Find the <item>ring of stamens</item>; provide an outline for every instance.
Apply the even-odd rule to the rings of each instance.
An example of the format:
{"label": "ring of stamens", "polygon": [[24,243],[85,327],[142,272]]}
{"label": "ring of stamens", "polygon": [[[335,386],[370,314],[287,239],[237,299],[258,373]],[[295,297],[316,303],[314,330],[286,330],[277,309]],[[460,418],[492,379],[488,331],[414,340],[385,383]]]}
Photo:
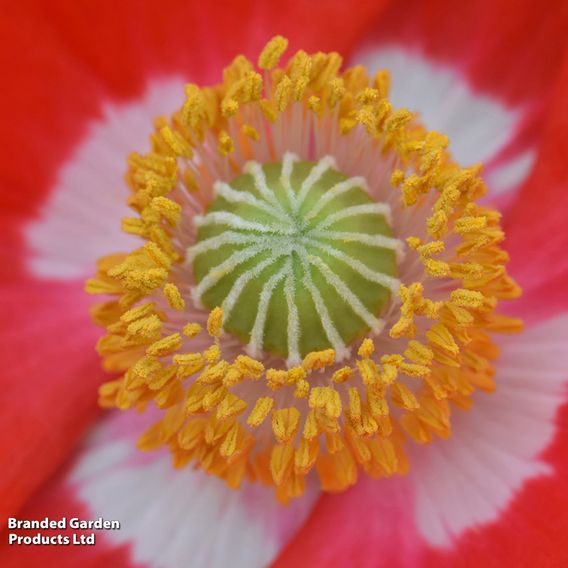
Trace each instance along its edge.
{"label": "ring of stamens", "polygon": [[[407,471],[404,442],[428,443],[434,436],[449,437],[451,408],[468,408],[475,389],[494,390],[492,360],[499,355],[490,335],[518,331],[522,324],[495,311],[499,300],[517,297],[519,290],[505,270],[507,255],[499,246],[504,237],[496,211],[475,204],[486,190],[477,167],[461,168],[448,156],[446,137],[424,130],[407,110],[393,110],[387,98],[388,75],[381,71],[371,80],[361,67],[340,72],[341,60],[337,54],[297,52],[282,68],[277,65],[288,43],[278,36],[265,47],[258,61],[261,75],[246,58],[237,57],[214,88],[187,87],[185,106],[169,120],[159,119],[150,154],[130,156],[128,180],[133,190],[129,203],[136,215],[123,221],[123,230],[144,238],[147,244],[131,253],[101,258],[97,277],[87,282],[87,291],[112,297],[93,311],[94,319],[108,330],[97,346],[107,369],[122,374],[100,387],[101,406],[144,409],[150,403],[165,411],[163,417],[143,434],[138,444],[143,450],[169,446],[176,466],[194,463],[236,488],[246,479],[274,485],[280,501],[302,494],[306,476],[315,469],[324,490],[337,491],[354,484],[360,471],[375,477]],[[368,313],[385,320],[385,332],[373,340],[370,334],[356,341],[351,355],[339,364],[339,344],[307,353],[283,343],[271,347],[289,358],[290,368],[265,350],[266,329],[256,320],[274,289],[288,278],[290,257],[263,278],[264,291],[251,307],[227,293],[219,306],[207,311],[196,307],[191,296],[213,306],[202,285],[213,272],[213,252],[206,229],[222,219],[208,206],[224,203],[225,213],[242,198],[231,185],[242,175],[245,162],[253,160],[253,175],[277,163],[278,174],[289,172],[292,163],[290,151],[316,166],[332,155],[347,178],[365,177],[373,204],[390,204],[392,221],[367,237],[395,238],[406,243],[406,258],[398,262],[399,291],[381,308],[379,301]],[[292,194],[287,205],[262,185],[255,197],[267,213],[282,205],[281,227],[296,205]],[[245,252],[247,233],[262,233],[264,225],[235,227],[235,218],[224,216],[223,231],[238,233]],[[222,334],[224,319],[231,327],[231,314],[253,309],[254,324]],[[329,233],[338,214],[330,212],[318,229]],[[258,357],[250,357],[234,333],[250,343]],[[313,210],[332,197],[330,187]]]}
{"label": "ring of stamens", "polygon": [[[392,237],[388,221],[390,207],[384,203],[376,203],[367,195],[365,180],[359,177],[347,178],[338,172],[331,157],[325,157],[315,164],[300,162],[297,156],[287,153],[281,164],[261,165],[255,162],[245,164],[246,173],[229,183],[217,182],[214,187],[216,197],[206,215],[193,218],[198,230],[196,244],[189,248],[187,258],[192,261],[196,286],[193,291],[193,300],[211,309],[221,305],[224,313],[224,328],[248,344],[246,351],[255,358],[267,350],[286,358],[289,366],[297,365],[308,352],[333,348],[338,361],[349,355],[348,345],[369,330],[379,334],[385,324],[378,315],[400,283],[394,276],[396,268],[396,251],[402,244]],[[239,303],[246,305],[248,310],[236,309]]]}

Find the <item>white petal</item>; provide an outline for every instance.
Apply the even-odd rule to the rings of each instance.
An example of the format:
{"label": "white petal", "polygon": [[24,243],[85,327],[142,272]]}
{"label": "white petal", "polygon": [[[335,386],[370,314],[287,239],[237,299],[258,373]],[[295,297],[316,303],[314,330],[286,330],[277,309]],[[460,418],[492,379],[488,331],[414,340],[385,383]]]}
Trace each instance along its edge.
{"label": "white petal", "polygon": [[430,545],[442,547],[449,546],[453,539],[474,526],[495,521],[527,481],[538,476],[553,475],[552,468],[539,457],[552,441],[555,433],[555,416],[566,397],[565,386],[568,375],[565,362],[568,349],[568,313],[531,328],[521,335],[507,337],[499,341],[502,353],[496,367],[497,391],[492,394],[477,393],[472,408],[467,412],[457,410],[452,413],[452,437],[414,450],[412,474],[416,487],[416,500],[415,511],[418,530]]}
{"label": "white petal", "polygon": [[88,126],[86,135],[67,162],[63,164],[46,202],[41,209],[39,217],[31,222],[23,231],[32,254],[28,261],[28,268],[36,277],[68,279],[92,274],[96,260],[103,255],[119,251],[128,251],[139,245],[137,240],[121,231],[121,217],[132,215],[125,202],[129,192],[124,177],[127,167],[127,157],[132,151],[145,152],[149,150],[149,136],[152,131],[153,119],[157,116],[167,114],[180,107],[184,99],[184,81],[179,78],[153,80],[140,98],[128,103],[106,103],[102,110],[102,117]]}
{"label": "white petal", "polygon": [[[105,537],[117,545],[130,544],[134,561],[157,568],[179,568],[187,566],[194,568],[238,567],[253,568],[265,566],[273,560],[302,524],[311,510],[319,492],[314,487],[308,488],[305,495],[285,507],[276,501],[272,490],[258,485],[246,485],[238,490],[231,490],[219,479],[191,469],[174,470],[168,453],[143,454],[136,450],[133,437],[117,434],[122,428],[115,418],[99,426],[73,471],[70,479],[79,497],[87,506],[92,518],[101,517],[121,522],[121,530],[105,532]],[[133,421],[129,417],[118,417],[118,422]],[[129,430],[139,430],[136,426],[129,425]],[[139,422],[141,418],[134,416],[133,420]]]}

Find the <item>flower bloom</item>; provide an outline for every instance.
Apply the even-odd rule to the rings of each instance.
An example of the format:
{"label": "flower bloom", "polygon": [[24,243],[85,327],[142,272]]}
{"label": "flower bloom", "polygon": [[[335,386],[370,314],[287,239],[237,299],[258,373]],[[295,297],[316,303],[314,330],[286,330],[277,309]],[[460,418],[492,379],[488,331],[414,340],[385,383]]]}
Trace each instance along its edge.
{"label": "flower bloom", "polygon": [[[38,168],[60,168],[36,219],[28,208],[39,196],[27,189],[6,220],[9,266],[4,297],[17,311],[4,345],[23,381],[8,386],[3,447],[6,514],[29,518],[64,516],[117,518],[123,526],[117,533],[101,532],[93,550],[2,548],[6,561],[21,566],[43,553],[61,561],[165,566],[238,564],[400,566],[502,564],[504,557],[533,565],[562,565],[566,558],[548,525],[567,521],[557,508],[567,494],[561,475],[565,462],[559,410],[564,401],[565,295],[560,292],[566,275],[561,218],[565,167],[558,155],[565,125],[562,95],[567,81],[558,52],[565,14],[543,19],[532,33],[535,49],[521,52],[538,62],[538,85],[517,79],[504,63],[495,74],[492,51],[457,74],[452,69],[465,60],[466,42],[456,37],[446,53],[433,37],[452,37],[452,15],[431,4],[425,11],[409,2],[415,24],[400,17],[400,6],[367,8],[346,18],[339,5],[329,3],[330,22],[342,23],[342,41],[290,35],[297,51],[286,54],[287,41],[278,35],[264,47],[260,39],[227,66],[219,84],[217,63],[200,72],[177,61],[184,41],[173,32],[176,58],[158,68],[162,77],[134,98],[119,70],[121,57],[94,59],[74,39],[87,67],[54,57],[68,81],[82,82],[86,67],[112,92],[128,94],[129,102],[111,103],[66,160],[64,142],[77,137],[75,121],[60,121],[62,147],[38,156]],[[66,453],[93,414],[96,386],[102,381],[91,349],[96,340],[79,287],[99,256],[98,275],[87,282],[87,291],[113,297],[90,308],[93,319],[107,329],[97,346],[108,372],[98,393],[101,405],[126,410],[103,420],[62,475],[20,508]],[[66,53],[40,20],[14,10],[14,36],[21,45],[29,39],[22,22],[45,37],[44,53]],[[505,26],[496,9],[475,25],[506,39],[525,32],[533,8],[525,7],[519,20]],[[127,196],[113,175],[155,118],[150,151],[130,154],[126,179],[132,190]],[[77,115],[107,95],[95,80],[69,108]],[[33,185],[21,162],[5,160],[7,170],[24,189]],[[504,268],[510,259],[511,271],[526,293],[502,313],[502,299],[517,299],[521,291]],[[371,17],[379,23],[363,43],[353,43]],[[163,78],[169,69],[183,70],[191,84],[175,79]],[[366,66],[343,65],[335,46]],[[54,15],[54,30],[80,21]],[[157,64],[148,62],[141,73],[151,84]],[[152,13],[147,28],[155,33],[164,24]],[[263,28],[262,42],[279,29]],[[506,214],[503,232],[496,202]],[[23,50],[35,62],[32,45]],[[224,64],[241,49],[223,55]]]}

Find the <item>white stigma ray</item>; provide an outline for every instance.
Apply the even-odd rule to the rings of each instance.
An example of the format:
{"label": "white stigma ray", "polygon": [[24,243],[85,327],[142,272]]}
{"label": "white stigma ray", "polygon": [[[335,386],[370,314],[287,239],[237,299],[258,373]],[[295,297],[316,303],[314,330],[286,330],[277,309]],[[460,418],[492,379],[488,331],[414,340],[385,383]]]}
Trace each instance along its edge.
{"label": "white stigma ray", "polygon": [[226,225],[234,229],[239,229],[260,232],[266,234],[288,235],[290,236],[295,234],[295,229],[289,227],[279,226],[278,227],[268,226],[260,223],[249,221],[231,212],[219,211],[211,212],[204,216],[198,216],[194,217],[194,222],[197,227],[212,225]]}
{"label": "white stigma ray", "polygon": [[248,283],[259,275],[267,268],[278,260],[282,256],[290,254],[290,247],[286,247],[278,251],[275,255],[261,262],[257,265],[242,274],[237,278],[232,287],[223,304],[223,309],[225,321],[228,320],[237,301],[244,288]]}
{"label": "white stigma ray", "polygon": [[232,272],[241,264],[272,247],[268,244],[263,244],[236,252],[230,256],[227,260],[216,266],[205,276],[194,290],[192,294],[194,301],[198,302],[202,299],[203,294],[218,282],[225,276]]}
{"label": "white stigma ray", "polygon": [[298,158],[294,153],[286,152],[283,159],[280,181],[284,188],[292,210],[296,210],[297,206],[297,202],[296,195],[291,185],[291,177],[293,173],[294,163],[298,161]]}
{"label": "white stigma ray", "polygon": [[299,254],[304,273],[303,282],[313,301],[317,312],[321,320],[324,332],[333,349],[339,354],[345,352],[345,345],[337,329],[330,316],[329,312],[319,291],[313,282],[310,271],[310,268],[305,254]]}
{"label": "white stigma ray", "polygon": [[353,310],[375,333],[380,332],[384,326],[384,322],[376,318],[362,303],[359,299],[349,288],[341,278],[322,260],[316,256],[307,256],[308,262],[318,268],[328,283],[334,288],[339,295]]}
{"label": "white stigma ray", "polygon": [[218,249],[225,245],[242,245],[258,243],[263,243],[267,237],[262,237],[258,235],[249,235],[230,231],[226,231],[220,235],[204,240],[189,248],[187,252],[187,258],[188,262],[192,262],[195,258],[201,254]]}
{"label": "white stigma ray", "polygon": [[337,197],[357,188],[361,188],[366,191],[368,190],[366,180],[362,177],[357,176],[338,183],[330,189],[319,199],[311,210],[305,215],[305,219],[308,221],[313,218],[328,204]]}
{"label": "white stigma ray", "polygon": [[327,231],[314,229],[309,232],[309,236],[339,241],[346,243],[354,242],[374,247],[393,250],[397,252],[403,248],[403,243],[398,239],[381,235],[371,235],[363,233],[340,231]]}
{"label": "white stigma ray", "polygon": [[287,338],[288,356],[287,362],[290,367],[297,364],[301,361],[299,350],[300,328],[298,311],[295,300],[295,286],[293,269],[291,265],[287,275],[284,290],[288,309],[287,332]]}
{"label": "white stigma ray", "polygon": [[313,241],[308,244],[321,250],[343,262],[368,281],[376,283],[392,291],[397,291],[400,285],[400,281],[392,276],[369,269],[365,264],[330,246],[317,241]]}
{"label": "white stigma ray", "polygon": [[386,217],[389,221],[391,213],[391,210],[389,205],[385,203],[368,203],[350,207],[332,214],[327,217],[319,223],[318,223],[314,229],[318,230],[322,230],[341,220],[356,216],[365,215],[380,215]]}
{"label": "white stigma ray", "polygon": [[266,201],[274,206],[282,216],[284,216],[290,223],[292,220],[289,214],[278,200],[273,191],[267,185],[265,174],[260,164],[254,161],[250,161],[245,164],[244,171],[252,175],[255,183],[255,187]]}
{"label": "white stigma ray", "polygon": [[281,212],[271,205],[258,199],[251,193],[247,191],[238,191],[231,187],[230,185],[223,182],[216,182],[213,187],[216,195],[222,197],[226,200],[232,203],[243,203],[262,210],[277,218],[277,219],[281,216]]}
{"label": "white stigma ray", "polygon": [[296,207],[295,212],[297,212],[301,207],[310,190],[330,168],[336,168],[336,164],[335,159],[331,156],[325,156],[314,166],[303,182],[297,197]]}
{"label": "white stigma ray", "polygon": [[283,268],[269,279],[264,286],[261,293],[257,313],[251,334],[251,338],[248,346],[248,350],[252,357],[257,357],[263,348],[264,332],[269,303],[277,286],[290,270],[292,266],[291,259],[288,259]]}

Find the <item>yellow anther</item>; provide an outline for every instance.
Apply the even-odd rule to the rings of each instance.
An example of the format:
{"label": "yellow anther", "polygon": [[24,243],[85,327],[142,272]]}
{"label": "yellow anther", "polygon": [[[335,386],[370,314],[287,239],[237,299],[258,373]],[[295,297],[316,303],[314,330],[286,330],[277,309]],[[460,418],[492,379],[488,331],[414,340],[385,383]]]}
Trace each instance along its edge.
{"label": "yellow anther", "polygon": [[202,403],[202,407],[205,411],[209,411],[215,408],[220,404],[227,394],[227,389],[222,385],[217,385],[210,390],[203,396]]}
{"label": "yellow anther", "polygon": [[205,363],[202,354],[198,353],[186,354],[174,355],[173,360],[178,367],[177,372],[177,376],[180,380],[186,378],[203,369]]}
{"label": "yellow anther", "polygon": [[356,362],[358,370],[365,385],[372,385],[376,383],[379,378],[379,374],[377,366],[372,360],[368,359],[364,359]]}
{"label": "yellow anther", "polygon": [[404,353],[405,356],[412,361],[419,364],[426,365],[430,364],[433,358],[433,353],[431,349],[419,342],[415,340],[411,340],[409,343],[407,348]]}
{"label": "yellow anther", "polygon": [[246,378],[241,371],[234,365],[231,365],[228,370],[224,377],[223,382],[226,387],[231,387],[240,383]]}
{"label": "yellow anther", "polygon": [[298,430],[301,415],[298,409],[293,407],[273,411],[272,418],[272,427],[274,435],[279,443],[289,443],[295,436]]}
{"label": "yellow anther", "polygon": [[223,323],[223,311],[221,307],[216,307],[211,311],[207,321],[207,330],[210,336],[217,338],[220,336]]}
{"label": "yellow anther", "polygon": [[459,348],[455,342],[451,334],[446,327],[446,326],[440,323],[435,323],[426,334],[431,343],[455,355],[455,354],[459,353]]}
{"label": "yellow anther", "polygon": [[161,332],[163,325],[163,323],[157,315],[153,314],[136,320],[129,324],[128,325],[127,330],[130,335],[137,336],[148,339],[155,339]]}
{"label": "yellow anther", "polygon": [[288,478],[292,469],[294,457],[294,450],[293,445],[285,444],[283,445],[278,445],[274,447],[271,454],[270,467],[274,484],[277,486],[282,485]]}
{"label": "yellow anther", "polygon": [[247,419],[247,424],[252,427],[257,427],[262,424],[269,414],[273,407],[274,403],[274,399],[270,397],[262,397],[257,400],[253,409]]}
{"label": "yellow anther", "polygon": [[374,102],[381,98],[379,93],[376,89],[369,87],[365,87],[362,91],[358,93],[356,99],[359,104],[366,105]]}
{"label": "yellow anther", "polygon": [[367,108],[364,108],[357,112],[356,117],[356,121],[364,126],[368,134],[375,135],[377,131],[377,118],[373,111]]}
{"label": "yellow anther", "polygon": [[241,132],[246,136],[251,139],[255,141],[257,141],[260,139],[260,135],[256,129],[252,126],[248,124],[244,124],[241,128]]}
{"label": "yellow anther", "polygon": [[276,86],[274,94],[274,98],[276,103],[276,108],[281,112],[286,109],[290,101],[292,93],[292,89],[293,85],[291,79],[286,75],[284,75]]}
{"label": "yellow anther", "polygon": [[320,111],[321,107],[321,102],[320,98],[314,95],[313,95],[308,98],[308,106],[311,110],[317,114]]}
{"label": "yellow anther", "polygon": [[264,371],[264,365],[260,362],[248,356],[243,355],[239,355],[235,360],[235,364],[241,372],[247,378],[255,380],[259,379]]}
{"label": "yellow anther", "polygon": [[431,241],[431,242],[417,247],[418,252],[425,258],[427,258],[435,254],[439,254],[445,251],[445,243],[442,241]]}
{"label": "yellow anther", "polygon": [[369,338],[365,338],[361,344],[358,350],[358,356],[364,358],[369,358],[373,354],[375,350],[375,346],[373,340]]}
{"label": "yellow anther", "polygon": [[196,323],[188,323],[183,327],[182,332],[184,335],[190,338],[194,338],[195,337],[200,333],[202,329],[200,325]]}
{"label": "yellow anther", "polygon": [[448,276],[450,272],[450,267],[448,263],[434,259],[428,258],[423,261],[425,269],[428,275],[434,278],[442,278]]}
{"label": "yellow anther", "polygon": [[235,422],[231,428],[227,433],[219,449],[220,455],[226,457],[231,457],[237,452],[240,429],[239,423],[235,421]]}
{"label": "yellow anther", "polygon": [[230,155],[234,150],[234,144],[232,139],[228,133],[223,129],[218,136],[218,150],[221,155],[226,156]]}
{"label": "yellow anther", "polygon": [[327,99],[328,103],[331,108],[336,107],[337,103],[341,101],[345,95],[346,91],[343,79],[338,77],[331,80],[329,84],[329,94]]}
{"label": "yellow anther", "polygon": [[338,418],[341,414],[341,407],[342,409],[341,400],[339,394],[336,390],[330,387],[313,387],[310,393],[309,402],[309,407],[313,409],[318,409],[330,418]]}
{"label": "yellow anther", "polygon": [[296,383],[306,378],[307,374],[306,370],[302,367],[293,367],[288,370],[288,381],[291,383]]}
{"label": "yellow anther", "polygon": [[162,366],[158,360],[153,357],[145,356],[138,360],[136,364],[132,367],[132,371],[134,375],[147,379],[149,377],[153,374],[161,370]]}
{"label": "yellow anther", "polygon": [[146,253],[156,265],[166,269],[166,270],[170,268],[171,264],[171,259],[156,244],[152,242],[147,242],[143,248]]}
{"label": "yellow anther", "polygon": [[320,351],[308,353],[305,357],[303,361],[302,365],[308,372],[321,369],[329,366],[333,364],[335,360],[335,352],[332,348]]}
{"label": "yellow anther", "polygon": [[[398,187],[403,183],[405,179],[405,175],[403,171],[396,169],[392,174],[390,179],[390,183],[395,187]],[[416,237],[409,237],[409,239],[416,239]],[[413,246],[410,243],[409,244],[409,246]]]}
{"label": "yellow anther", "polygon": [[206,104],[204,95],[200,88],[195,85],[187,85],[186,90],[186,100],[182,110],[182,119],[191,129],[195,129],[205,117],[206,113]]}
{"label": "yellow anther", "polygon": [[275,124],[277,118],[277,114],[270,102],[264,99],[264,100],[259,101],[259,106],[263,114],[268,121]]}
{"label": "yellow anther", "polygon": [[487,226],[487,218],[482,216],[479,217],[465,216],[455,222],[454,227],[454,232],[460,235],[463,235],[474,232],[479,231]]}
{"label": "yellow anther", "polygon": [[300,399],[306,398],[310,391],[310,385],[308,381],[304,379],[301,379],[296,382],[296,388],[294,392],[294,397]]}
{"label": "yellow anther", "polygon": [[294,466],[297,473],[308,473],[315,463],[318,452],[318,445],[309,441],[303,437],[299,443],[296,452],[295,451]]}
{"label": "yellow anther", "polygon": [[230,97],[226,97],[223,101],[221,107],[221,111],[223,116],[227,118],[234,116],[237,112],[239,108],[239,103],[235,99]]}
{"label": "yellow anther", "polygon": [[151,207],[156,211],[161,214],[164,219],[172,226],[178,225],[181,215],[181,206],[172,200],[162,196],[152,198]]}
{"label": "yellow anther", "polygon": [[185,308],[185,302],[179,290],[176,285],[172,283],[169,283],[164,286],[164,293],[169,304],[171,308],[180,311]]}
{"label": "yellow anther", "polygon": [[[229,364],[226,361],[222,360],[217,363],[206,367],[204,371],[201,374],[198,379],[199,382],[205,384],[213,384],[222,382],[229,368]],[[174,357],[174,362],[177,362],[175,355]]]}
{"label": "yellow anther", "polygon": [[407,363],[402,363],[399,368],[400,372],[408,376],[415,377],[424,377],[430,374],[431,371],[429,367],[424,365]]}
{"label": "yellow anther", "polygon": [[427,225],[428,231],[431,236],[435,238],[439,238],[445,235],[447,231],[448,219],[446,214],[442,211],[438,211],[427,220]]}
{"label": "yellow anther", "polygon": [[247,407],[247,403],[232,393],[228,393],[223,399],[220,403],[217,409],[217,418],[221,420],[231,417],[235,416],[243,412]]}
{"label": "yellow anther", "polygon": [[319,433],[319,429],[315,413],[312,409],[307,415],[305,420],[304,427],[302,435],[304,439],[310,440],[316,437]]}
{"label": "yellow anther", "polygon": [[159,131],[163,139],[172,152],[178,156],[187,158],[191,158],[193,154],[191,147],[185,139],[178,133],[173,131],[167,126],[165,126]]}
{"label": "yellow anther", "polygon": [[289,381],[289,377],[287,371],[274,369],[268,369],[266,372],[266,378],[268,386],[273,390],[275,390],[288,383]]}
{"label": "yellow anther", "polygon": [[181,346],[181,337],[179,333],[175,333],[161,339],[161,340],[155,342],[147,348],[146,353],[152,356],[162,356],[170,354],[178,350]]}
{"label": "yellow anther", "polygon": [[284,52],[285,52],[288,46],[288,39],[278,35],[270,40],[263,49],[258,59],[258,65],[260,69],[270,70],[277,65]]}
{"label": "yellow anther", "polygon": [[141,318],[151,315],[154,311],[156,306],[154,302],[147,302],[129,310],[120,316],[120,321],[125,323],[129,323]]}
{"label": "yellow anther", "polygon": [[351,378],[353,374],[353,369],[349,367],[344,367],[339,369],[333,373],[332,377],[332,381],[337,384],[340,384],[345,382]]}
{"label": "yellow anther", "polygon": [[454,303],[458,306],[466,308],[473,308],[473,309],[482,307],[484,303],[484,296],[481,292],[472,290],[462,289],[458,289],[451,292],[451,298]]}
{"label": "yellow anther", "polygon": [[379,93],[380,97],[384,98],[388,97],[390,89],[390,74],[388,70],[380,70],[375,74],[374,85]]}
{"label": "yellow anther", "polygon": [[367,398],[371,415],[376,418],[388,416],[389,414],[389,408],[388,403],[382,391],[368,390]]}
{"label": "yellow anther", "polygon": [[220,360],[221,354],[219,347],[217,345],[213,345],[206,349],[203,353],[203,357],[207,364],[212,364],[216,363]]}
{"label": "yellow anther", "polygon": [[352,421],[356,423],[360,421],[362,412],[361,399],[359,391],[356,387],[351,387],[348,392],[349,400],[349,415]]}

